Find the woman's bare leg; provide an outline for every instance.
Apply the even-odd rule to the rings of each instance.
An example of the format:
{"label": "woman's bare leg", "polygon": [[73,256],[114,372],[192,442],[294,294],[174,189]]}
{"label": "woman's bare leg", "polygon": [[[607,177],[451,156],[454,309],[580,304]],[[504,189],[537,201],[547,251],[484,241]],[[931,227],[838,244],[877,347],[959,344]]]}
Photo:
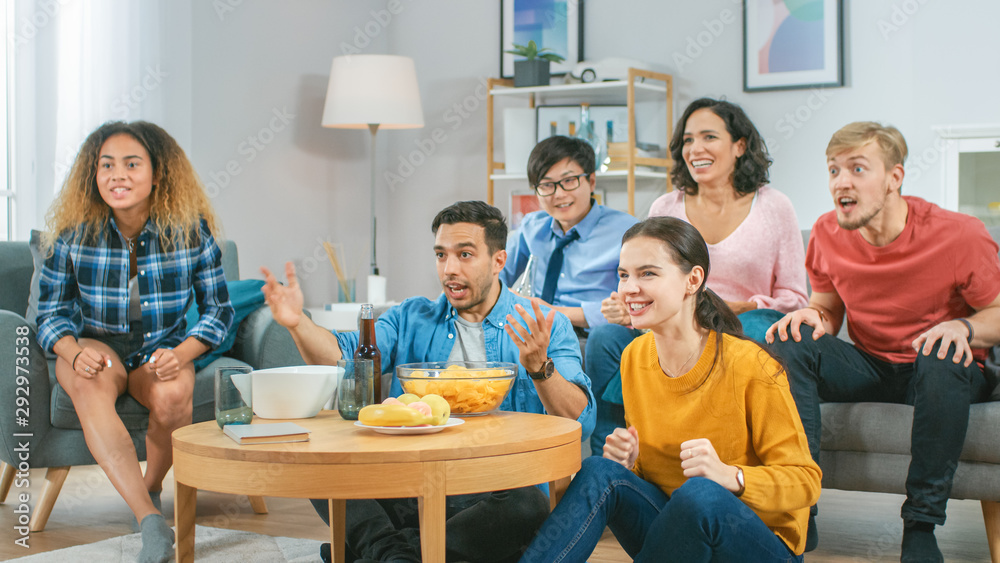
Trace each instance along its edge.
{"label": "woman's bare leg", "polygon": [[135,449],[129,434],[114,407],[116,398],[126,391],[127,374],[119,357],[106,345],[96,340],[79,339],[80,346],[93,347],[112,358],[112,367],[105,367],[89,380],[75,373],[70,364],[61,358],[56,361],[56,378],[72,400],[83,430],[88,449],[140,522],[145,516],[158,512],[151,502],[145,485]]}
{"label": "woman's bare leg", "polygon": [[147,365],[141,366],[128,375],[128,393],[150,410],[149,426],[146,435],[147,463],[144,481],[146,489],[153,492],[162,490],[162,482],[172,463],[171,433],[178,428],[191,424],[193,406],[192,402],[195,372],[192,362],[181,365],[178,376],[173,379],[165,381],[159,380]]}

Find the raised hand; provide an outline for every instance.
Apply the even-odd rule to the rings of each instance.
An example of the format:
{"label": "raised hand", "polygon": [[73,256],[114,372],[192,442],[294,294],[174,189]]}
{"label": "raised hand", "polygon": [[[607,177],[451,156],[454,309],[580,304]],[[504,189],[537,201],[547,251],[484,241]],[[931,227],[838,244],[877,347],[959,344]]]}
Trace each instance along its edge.
{"label": "raised hand", "polygon": [[504,329],[519,349],[520,353],[520,363],[528,372],[537,372],[542,370],[548,355],[548,348],[551,332],[551,328],[555,315],[555,311],[550,310],[547,316],[543,315],[539,305],[533,302],[532,304],[534,316],[530,315],[519,303],[515,308],[523,319],[527,328],[518,321],[511,315],[507,315],[507,323]]}
{"label": "raised hand", "polygon": [[269,269],[262,267],[261,271],[265,277],[265,284],[262,289],[273,316],[278,323],[288,329],[295,328],[301,320],[304,300],[302,292],[299,286],[293,262],[286,262],[285,269],[288,286],[281,285]]}
{"label": "raised hand", "polygon": [[629,470],[633,468],[639,452],[638,441],[638,432],[634,426],[630,426],[628,429],[622,428],[616,428],[613,433],[608,435],[603,450],[603,457],[619,463]]}
{"label": "raised hand", "polygon": [[631,325],[631,318],[623,298],[616,292],[612,292],[610,296],[602,301],[601,306],[601,312],[607,321],[612,324],[627,326]]}

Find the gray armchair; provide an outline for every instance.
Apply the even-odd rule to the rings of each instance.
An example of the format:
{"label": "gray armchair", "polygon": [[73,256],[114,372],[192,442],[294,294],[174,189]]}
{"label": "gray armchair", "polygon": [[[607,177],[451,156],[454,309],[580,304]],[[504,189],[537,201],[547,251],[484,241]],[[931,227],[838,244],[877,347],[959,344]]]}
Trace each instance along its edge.
{"label": "gray armchair", "polygon": [[[905,483],[910,461],[910,438],[913,408],[907,405],[880,403],[825,403],[820,406],[823,429],[819,464],[823,472],[822,487],[826,488],[870,492],[905,494]],[[996,438],[1000,425],[1000,386],[991,395],[991,401],[973,405],[970,410],[968,431],[949,498],[977,500],[981,502],[992,562],[1000,563],[1000,439]],[[1000,242],[1000,227],[991,227],[990,231],[994,239]],[[992,360],[995,366],[1000,359],[995,356],[998,348],[994,346]]]}
{"label": "gray armchair", "polygon": [[[34,267],[28,242],[0,242],[0,338],[4,343],[0,348],[0,396],[6,399],[0,403],[0,504],[5,500],[17,471],[25,466],[33,468],[48,468],[45,487],[34,508],[30,522],[31,532],[42,532],[70,466],[96,464],[85,443],[83,433],[70,398],[57,383],[54,372],[55,359],[49,359],[37,343],[35,328],[23,316],[28,306],[29,288]],[[304,363],[288,332],[274,321],[267,306],[262,306],[245,318],[238,327],[236,341],[228,353],[197,372],[193,397],[193,422],[214,420],[214,370],[218,366],[247,365],[259,369]],[[116,410],[128,429],[140,461],[145,460],[145,435],[148,423],[148,410],[127,394],[117,400]],[[237,248],[231,240],[222,244],[224,269],[228,280],[237,280],[239,276]],[[27,331],[28,345],[15,347],[15,338]],[[14,400],[18,395],[27,397],[27,406],[20,412]],[[255,511],[266,512],[263,500],[251,499]]]}

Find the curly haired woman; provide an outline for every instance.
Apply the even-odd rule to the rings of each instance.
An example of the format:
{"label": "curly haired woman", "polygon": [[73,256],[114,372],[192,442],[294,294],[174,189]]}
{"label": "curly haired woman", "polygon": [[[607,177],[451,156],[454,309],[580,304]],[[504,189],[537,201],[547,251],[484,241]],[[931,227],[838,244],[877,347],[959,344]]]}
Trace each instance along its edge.
{"label": "curly haired woman", "polygon": [[[171,556],[174,535],[159,510],[163,478],[172,464],[170,432],[191,422],[195,359],[221,343],[233,321],[233,312],[214,235],[219,233],[218,222],[200,181],[182,149],[170,135],[152,123],[107,122],[88,136],[75,160],[67,180],[49,212],[42,244],[47,257],[40,278],[38,333],[40,345],[56,354],[56,379],[73,401],[89,450],[133,512],[143,541],[139,562],[167,561]],[[130,435],[115,410],[115,399],[126,392],[150,410],[146,437],[147,467],[143,476]],[[188,332],[184,315],[193,297],[201,314],[196,325]]]}

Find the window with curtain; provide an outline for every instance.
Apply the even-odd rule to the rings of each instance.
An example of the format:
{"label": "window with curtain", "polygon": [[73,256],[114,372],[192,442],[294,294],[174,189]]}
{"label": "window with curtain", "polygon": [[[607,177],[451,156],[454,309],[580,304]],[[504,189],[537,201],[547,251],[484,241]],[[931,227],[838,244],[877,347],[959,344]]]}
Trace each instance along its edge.
{"label": "window with curtain", "polygon": [[16,147],[18,152],[11,157],[13,171],[0,198],[0,212],[6,211],[0,223],[0,236],[24,239],[30,229],[44,229],[44,215],[63,183],[84,138],[102,123],[113,120],[162,122],[165,112],[163,90],[169,86],[169,72],[161,64],[163,12],[171,6],[168,0],[3,0],[6,10],[5,34],[9,75],[17,80],[16,98],[10,107],[16,123],[5,122],[7,146]]}
{"label": "window with curtain", "polygon": [[14,6],[12,0],[5,0],[0,8],[0,29],[4,30],[3,42],[0,46],[0,61],[2,65],[0,72],[0,115],[0,129],[3,133],[0,137],[0,178],[4,179],[0,190],[0,241],[8,241],[13,239],[13,216],[14,212],[13,203],[14,194],[11,173],[11,138],[9,93],[12,89],[11,65],[8,58],[8,46],[11,42],[9,20],[8,16]]}

